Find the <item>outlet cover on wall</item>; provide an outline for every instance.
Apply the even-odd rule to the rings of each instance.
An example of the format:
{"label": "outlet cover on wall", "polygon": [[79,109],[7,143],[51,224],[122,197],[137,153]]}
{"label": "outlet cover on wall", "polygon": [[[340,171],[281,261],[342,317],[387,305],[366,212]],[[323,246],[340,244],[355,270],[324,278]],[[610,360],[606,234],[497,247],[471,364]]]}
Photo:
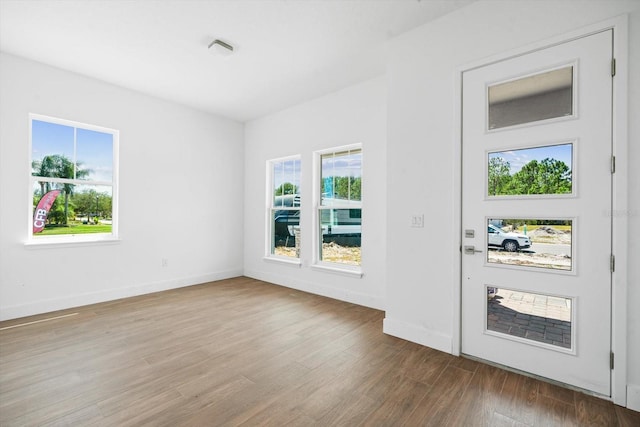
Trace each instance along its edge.
{"label": "outlet cover on wall", "polygon": [[411,227],[416,228],[423,228],[424,226],[424,214],[415,214],[411,216]]}

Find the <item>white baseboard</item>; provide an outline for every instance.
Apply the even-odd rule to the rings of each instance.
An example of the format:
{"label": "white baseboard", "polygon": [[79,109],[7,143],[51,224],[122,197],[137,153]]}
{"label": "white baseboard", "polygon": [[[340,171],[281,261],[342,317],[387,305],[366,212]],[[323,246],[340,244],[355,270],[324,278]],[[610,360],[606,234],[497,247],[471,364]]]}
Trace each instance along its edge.
{"label": "white baseboard", "polygon": [[629,384],[627,387],[627,403],[626,407],[629,409],[640,412],[640,385]]}
{"label": "white baseboard", "polygon": [[402,321],[386,317],[383,322],[383,332],[390,335],[416,343],[448,353],[452,355],[452,337],[435,331],[425,329],[419,326]]}
{"label": "white baseboard", "polygon": [[56,311],[119,299],[188,286],[235,277],[242,276],[244,271],[240,269],[168,280],[164,281],[140,284],[120,288],[103,290],[96,292],[72,295],[58,298],[36,301],[19,305],[0,307],[0,321],[7,320]]}
{"label": "white baseboard", "polygon": [[385,306],[383,298],[366,294],[359,293],[343,289],[315,283],[303,280],[293,279],[286,275],[266,273],[261,271],[245,270],[244,275],[248,277],[286,287],[314,294],[379,310],[384,310]]}

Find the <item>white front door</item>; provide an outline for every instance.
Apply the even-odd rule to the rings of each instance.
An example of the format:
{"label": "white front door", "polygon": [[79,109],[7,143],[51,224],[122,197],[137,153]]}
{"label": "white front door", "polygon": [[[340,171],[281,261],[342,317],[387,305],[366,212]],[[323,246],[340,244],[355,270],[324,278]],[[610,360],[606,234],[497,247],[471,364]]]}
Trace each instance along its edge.
{"label": "white front door", "polygon": [[611,197],[612,113],[612,31],[606,31],[464,72],[463,86],[462,315],[462,353],[605,395],[610,395],[611,285]]}

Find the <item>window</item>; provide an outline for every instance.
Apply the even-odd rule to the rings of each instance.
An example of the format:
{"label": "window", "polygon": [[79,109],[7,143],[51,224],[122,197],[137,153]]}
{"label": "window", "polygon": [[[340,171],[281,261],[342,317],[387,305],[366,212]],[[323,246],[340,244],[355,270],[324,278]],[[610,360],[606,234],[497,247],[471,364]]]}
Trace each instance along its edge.
{"label": "window", "polygon": [[360,144],[317,153],[317,158],[319,162],[319,174],[318,178],[319,196],[317,209],[318,225],[318,262],[323,263],[330,263],[350,269],[359,269],[361,262],[361,240],[362,206],[361,190],[362,186],[362,152]]}
{"label": "window", "polygon": [[32,242],[54,241],[59,242],[107,240],[117,237],[116,205],[117,199],[117,177],[116,158],[118,143],[118,132],[114,130],[31,114],[30,119],[31,159],[30,202],[32,206],[29,229]]}
{"label": "window", "polygon": [[268,235],[268,256],[281,257],[292,259],[300,259],[300,210],[301,206],[300,181],[301,159],[297,156],[269,161],[267,167],[270,178],[269,205],[268,214],[270,231]]}

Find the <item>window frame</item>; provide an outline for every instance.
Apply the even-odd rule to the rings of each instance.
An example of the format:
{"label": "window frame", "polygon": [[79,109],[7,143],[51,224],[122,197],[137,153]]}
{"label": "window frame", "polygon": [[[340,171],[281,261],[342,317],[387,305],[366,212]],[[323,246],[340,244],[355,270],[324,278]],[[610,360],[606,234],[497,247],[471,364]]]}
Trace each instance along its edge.
{"label": "window frame", "polygon": [[[322,260],[322,248],[323,239],[322,235],[321,210],[344,209],[349,211],[351,217],[351,210],[356,209],[360,209],[360,216],[362,219],[363,201],[363,193],[355,206],[354,201],[349,200],[344,203],[337,202],[327,206],[322,205],[321,183],[322,179],[322,157],[327,154],[336,153],[359,151],[361,156],[360,177],[364,181],[364,152],[362,143],[355,143],[346,145],[333,147],[313,152],[313,225],[312,241],[313,251],[313,259],[312,268],[354,277],[363,277],[362,258],[359,265],[353,265],[327,261]],[[365,227],[361,219],[361,228]],[[362,252],[362,243],[360,248]]]}
{"label": "window frame", "polygon": [[295,257],[276,254],[274,241],[275,237],[274,216],[275,211],[300,211],[299,229],[301,235],[303,222],[302,217],[302,198],[298,205],[286,206],[275,206],[275,180],[274,166],[279,163],[283,163],[289,161],[299,161],[299,168],[297,172],[298,188],[298,194],[301,193],[300,189],[302,182],[302,156],[298,154],[293,155],[267,160],[266,165],[266,174],[265,229],[265,254],[264,259],[268,261],[274,261],[301,266],[301,257],[299,252]]}
{"label": "window frame", "polygon": [[[25,245],[30,246],[45,246],[50,245],[61,246],[79,244],[110,243],[119,241],[119,235],[118,231],[119,225],[118,205],[119,183],[118,175],[119,145],[119,131],[115,129],[33,113],[29,113],[28,122],[29,139],[28,144],[28,164],[29,184],[27,208],[27,237]],[[72,183],[76,185],[111,187],[112,207],[111,211],[112,227],[110,233],[65,234],[46,236],[34,236],[33,229],[34,208],[33,203],[33,189],[36,182],[43,181],[42,177],[33,175],[33,121],[39,121],[74,128],[74,146],[76,142],[76,130],[79,129],[109,134],[112,136],[112,175],[110,181],[83,179],[73,178],[73,179],[46,177],[46,181],[54,183]],[[74,162],[78,161],[74,157]]]}

